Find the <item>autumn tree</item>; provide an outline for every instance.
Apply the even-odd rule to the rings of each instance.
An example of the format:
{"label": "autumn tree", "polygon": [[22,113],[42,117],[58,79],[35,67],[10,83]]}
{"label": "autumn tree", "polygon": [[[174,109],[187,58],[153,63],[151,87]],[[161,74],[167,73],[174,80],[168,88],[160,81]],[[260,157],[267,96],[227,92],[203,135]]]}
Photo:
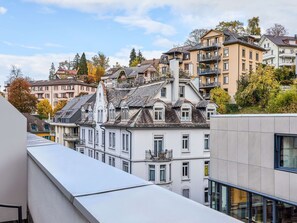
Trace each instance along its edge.
{"label": "autumn tree", "polygon": [[100,66],[106,70],[108,67],[109,69],[109,58],[105,56],[102,52],[98,52],[98,55],[96,55],[92,57],[93,65],[97,67]]}
{"label": "autumn tree", "polygon": [[31,94],[30,89],[30,84],[23,78],[19,77],[15,79],[14,80],[10,85],[8,93],[8,101],[22,113],[31,113],[36,110],[37,98],[33,95]]}
{"label": "autumn tree", "polygon": [[261,31],[260,24],[259,26],[260,21],[259,17],[254,17],[248,20],[247,33],[251,35],[261,35]]}
{"label": "autumn tree", "polygon": [[229,21],[227,22],[223,21],[219,23],[216,27],[217,30],[223,31],[227,29],[232,32],[237,33],[239,33],[240,34],[245,32],[245,30],[243,26],[243,23],[237,20],[233,20],[235,21]]}
{"label": "autumn tree", "polygon": [[296,87],[293,87],[292,89],[285,91],[280,91],[278,95],[275,97],[271,97],[268,103],[267,109],[267,112],[272,113],[297,113],[297,91]]}
{"label": "autumn tree", "polygon": [[185,45],[189,45],[194,46],[198,45],[200,42],[200,38],[209,30],[205,29],[194,29],[189,35],[186,41],[185,40]]}
{"label": "autumn tree", "polygon": [[48,99],[44,99],[39,102],[38,101],[36,108],[37,106],[37,112],[41,119],[47,119],[53,116],[53,110],[51,105]]}
{"label": "autumn tree", "polygon": [[210,91],[210,96],[212,101],[217,104],[218,108],[218,112],[222,114],[226,113],[227,111],[227,104],[229,103],[230,99],[230,95],[224,90],[222,88],[216,87]]}
{"label": "autumn tree", "polygon": [[80,55],[77,53],[74,58],[73,61],[73,69],[76,70],[79,68],[80,60]]}
{"label": "autumn tree", "polygon": [[67,104],[67,100],[60,100],[56,105],[53,110],[53,115],[54,115],[59,111]]}
{"label": "autumn tree", "polygon": [[88,73],[87,61],[86,58],[85,53],[83,53],[80,60],[79,66],[78,75],[87,75]]}
{"label": "autumn tree", "polygon": [[267,35],[279,36],[283,36],[287,34],[288,33],[286,28],[283,25],[279,24],[274,24],[274,26],[267,29],[266,32]]}
{"label": "autumn tree", "polygon": [[131,53],[130,51],[130,55],[129,66],[131,66],[132,62],[135,61],[136,57],[137,57],[135,49],[136,48],[132,48]]}

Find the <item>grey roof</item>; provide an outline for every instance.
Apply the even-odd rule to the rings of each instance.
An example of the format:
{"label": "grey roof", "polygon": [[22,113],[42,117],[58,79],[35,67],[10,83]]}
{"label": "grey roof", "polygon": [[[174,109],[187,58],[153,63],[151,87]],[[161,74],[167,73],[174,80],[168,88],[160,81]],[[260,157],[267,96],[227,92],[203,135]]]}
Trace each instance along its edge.
{"label": "grey roof", "polygon": [[[94,126],[96,125],[95,121],[93,117],[94,112],[95,100],[91,100],[93,101],[88,102],[81,106],[81,108],[84,108],[84,115],[81,111],[81,117],[77,124],[85,126]],[[85,115],[86,115],[86,117],[82,117]],[[88,109],[91,108],[91,111]]]}
{"label": "grey roof", "polygon": [[43,80],[31,81],[29,82],[31,86],[45,86],[62,85],[80,85],[92,87],[98,87],[94,84],[89,84],[85,83],[82,81],[75,80],[71,79],[57,79],[53,80]]}
{"label": "grey roof", "polygon": [[198,103],[196,107],[197,108],[206,108],[209,103],[209,101],[205,100],[203,100],[199,102]]}
{"label": "grey roof", "polygon": [[185,46],[175,47],[164,53],[164,54],[168,55],[176,53],[189,53],[189,51],[192,47],[191,45],[187,45]]}
{"label": "grey roof", "polygon": [[263,35],[266,37],[270,40],[275,44],[279,46],[296,47],[297,47],[297,45],[296,44],[292,45],[287,42],[287,41],[291,40],[295,40],[296,41],[295,37],[287,36],[279,36],[267,35]]}
{"label": "grey roof", "polygon": [[[21,113],[26,117],[27,121],[27,132],[30,132],[35,134],[38,133],[49,133],[50,131],[50,124],[46,122],[43,120],[39,119],[39,118],[28,113]],[[35,125],[36,127],[36,131],[33,127],[32,129],[32,125]],[[46,129],[45,127],[47,124],[48,128]]]}

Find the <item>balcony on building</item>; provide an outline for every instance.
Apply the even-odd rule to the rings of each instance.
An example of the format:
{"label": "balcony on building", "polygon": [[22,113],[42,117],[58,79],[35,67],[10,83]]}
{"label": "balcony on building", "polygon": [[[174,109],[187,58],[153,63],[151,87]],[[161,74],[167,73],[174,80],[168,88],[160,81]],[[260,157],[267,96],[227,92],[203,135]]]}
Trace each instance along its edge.
{"label": "balcony on building", "polygon": [[200,50],[207,51],[211,51],[216,50],[220,48],[221,48],[221,43],[215,42],[211,42],[208,44],[200,44],[197,49]]}
{"label": "balcony on building", "polygon": [[208,89],[218,87],[220,86],[220,82],[212,82],[208,83],[200,83],[199,88],[202,89]]}
{"label": "balcony on building", "polygon": [[212,75],[220,74],[221,70],[220,72],[220,69],[214,68],[209,68],[201,69],[203,68],[198,68],[198,71],[197,72],[199,76],[203,76]]}
{"label": "balcony on building", "polygon": [[63,136],[65,141],[69,141],[74,142],[79,141],[79,134],[77,133],[64,133]]}
{"label": "balcony on building", "polygon": [[275,58],[275,55],[266,53],[266,54],[263,55],[263,60],[267,60]]}
{"label": "balcony on building", "polygon": [[280,61],[279,64],[279,66],[294,66],[295,65],[294,61]]}
{"label": "balcony on building", "polygon": [[212,55],[208,56],[206,55],[202,55],[201,57],[201,55],[197,57],[197,62],[204,63],[208,63],[219,62],[221,59],[222,58],[218,55]]}
{"label": "balcony on building", "polygon": [[146,160],[157,161],[162,161],[160,162],[167,161],[171,161],[173,157],[173,150],[166,150],[168,149],[160,151],[146,150],[145,153],[145,158]]}
{"label": "balcony on building", "polygon": [[86,140],[84,139],[79,139],[78,143],[77,141],[77,146],[82,146],[86,145]]}
{"label": "balcony on building", "polygon": [[295,55],[294,51],[289,51],[291,52],[285,51],[284,50],[279,52],[279,57],[284,58],[295,58],[296,57],[296,53]]}

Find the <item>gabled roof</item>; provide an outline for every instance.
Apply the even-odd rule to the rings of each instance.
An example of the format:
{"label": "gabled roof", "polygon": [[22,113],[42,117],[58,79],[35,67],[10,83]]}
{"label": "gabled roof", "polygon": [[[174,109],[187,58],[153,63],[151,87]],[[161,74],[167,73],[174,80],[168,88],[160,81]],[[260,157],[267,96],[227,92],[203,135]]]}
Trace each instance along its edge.
{"label": "gabled roof", "polygon": [[84,81],[80,81],[72,79],[56,79],[52,80],[43,80],[31,81],[29,82],[32,87],[37,86],[46,86],[63,85],[80,85],[92,87],[96,87],[97,86],[93,84],[89,84],[82,82]]}
{"label": "gabled roof", "polygon": [[176,53],[189,53],[189,51],[192,47],[191,45],[187,45],[185,46],[175,47],[164,53],[162,54],[170,55]]}
{"label": "gabled roof", "polygon": [[[297,47],[296,40],[297,42],[297,39],[295,37],[289,36],[279,36],[267,35],[263,35],[263,37],[265,37],[269,39],[271,41],[278,46],[284,46],[293,47]],[[293,45],[288,42],[289,41],[293,41],[291,40],[295,41],[295,45],[294,43]]]}

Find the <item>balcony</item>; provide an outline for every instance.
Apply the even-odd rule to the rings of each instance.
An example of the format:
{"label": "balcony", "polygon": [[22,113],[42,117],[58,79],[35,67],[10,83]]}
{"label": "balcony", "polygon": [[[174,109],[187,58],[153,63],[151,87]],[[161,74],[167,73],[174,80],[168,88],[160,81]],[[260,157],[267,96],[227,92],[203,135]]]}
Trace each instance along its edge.
{"label": "balcony", "polygon": [[296,56],[297,55],[293,52],[288,53],[288,52],[281,51],[279,55],[279,57],[284,58],[295,58]]}
{"label": "balcony", "polygon": [[206,44],[202,44],[196,48],[199,50],[210,51],[219,49],[221,46],[221,44],[219,43],[211,42],[213,43]]}
{"label": "balcony", "polygon": [[263,56],[263,60],[267,60],[275,58],[275,55],[271,54],[264,54]]}
{"label": "balcony", "polygon": [[80,139],[77,144],[77,146],[85,146],[85,143],[86,145],[85,139]]}
{"label": "balcony", "polygon": [[199,88],[202,89],[207,89],[217,87],[221,86],[220,85],[220,83],[218,82],[214,82],[210,83],[200,83]]}
{"label": "balcony", "polygon": [[79,141],[79,137],[78,133],[64,133],[63,136],[65,141],[71,141],[72,142]]}
{"label": "balcony", "polygon": [[152,150],[146,150],[145,153],[145,158],[146,160],[159,161],[171,161],[173,156],[173,151],[171,150],[167,150],[159,152],[158,151],[156,155]]}
{"label": "balcony", "polygon": [[294,66],[295,65],[294,61],[282,61],[284,62],[279,62],[279,66]]}
{"label": "balcony", "polygon": [[197,57],[197,62],[203,63],[201,62],[206,63],[218,62],[222,59],[220,58],[222,57],[213,55],[209,56],[203,55],[199,57]]}
{"label": "balcony", "polygon": [[204,69],[198,68],[198,72],[197,72],[199,76],[203,76],[212,75],[220,74],[221,70],[220,72],[220,69],[216,69],[215,68],[213,69],[209,69],[211,68]]}

